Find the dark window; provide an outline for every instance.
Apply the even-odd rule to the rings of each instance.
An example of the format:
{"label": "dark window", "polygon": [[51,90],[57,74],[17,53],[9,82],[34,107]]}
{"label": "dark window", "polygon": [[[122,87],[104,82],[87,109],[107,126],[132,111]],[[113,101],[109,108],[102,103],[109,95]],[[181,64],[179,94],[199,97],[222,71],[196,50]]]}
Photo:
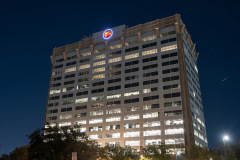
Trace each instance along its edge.
{"label": "dark window", "polygon": [[58,109],[53,109],[55,110],[48,110],[47,113],[50,114],[54,113],[58,113]]}
{"label": "dark window", "polygon": [[109,53],[109,56],[112,56],[117,55],[122,53],[122,51],[120,50],[118,51],[114,51],[116,52]]}
{"label": "dark window", "polygon": [[132,48],[125,49],[125,53],[137,50],[140,48],[137,46],[136,47],[132,47]]}
{"label": "dark window", "polygon": [[139,82],[135,82],[137,83],[125,84],[125,88],[129,88],[139,86]]}
{"label": "dark window", "polygon": [[144,72],[143,77],[155,76],[158,75],[158,71],[154,71],[156,72],[145,73]]}
{"label": "dark window", "polygon": [[81,63],[82,63],[90,61],[90,58],[85,58],[87,59],[82,59],[78,62]]}
{"label": "dark window", "polygon": [[179,76],[174,76],[170,77],[167,77],[162,79],[163,82],[172,81],[180,79],[179,78]]}
{"label": "dark window", "polygon": [[61,112],[65,112],[72,111],[72,107],[67,107],[69,108],[63,108],[62,107]]}
{"label": "dark window", "polygon": [[118,86],[108,87],[107,91],[108,90],[109,91],[121,89],[121,85]]}
{"label": "dark window", "polygon": [[161,41],[161,44],[163,44],[176,41],[176,37],[172,38],[164,40]]}
{"label": "dark window", "polygon": [[64,82],[64,85],[72,84],[76,81],[74,80],[70,80],[72,81],[68,81]]}
{"label": "dark window", "polygon": [[139,68],[131,68],[133,69],[129,69],[125,70],[125,73],[129,73],[139,71]]}
{"label": "dark window", "polygon": [[63,64],[59,65],[54,66],[54,70],[55,69],[63,67]]}
{"label": "dark window", "polygon": [[157,95],[153,96],[143,97],[143,101],[147,101],[152,100],[159,99],[159,95]]}
{"label": "dark window", "polygon": [[159,108],[161,106],[158,104],[152,104],[151,107],[152,109]]}
{"label": "dark window", "polygon": [[58,106],[59,104],[59,102],[55,102],[57,103],[50,103],[49,102],[48,107]]}
{"label": "dark window", "polygon": [[72,59],[77,58],[77,55],[75,55],[73,56],[67,57],[67,61],[68,60]]}
{"label": "dark window", "polygon": [[154,42],[152,43],[147,44],[143,45],[142,44],[142,48],[146,48],[154,46],[158,45],[157,44],[157,42]]}
{"label": "dark window", "polygon": [[175,53],[171,53],[162,55],[162,59],[168,58],[171,57],[177,56],[177,52],[173,52]]}
{"label": "dark window", "polygon": [[52,116],[54,117],[48,117],[48,120],[57,120],[57,116]]}
{"label": "dark window", "polygon": [[75,77],[75,74],[71,74],[69,75],[65,75],[64,79],[65,77],[65,79]]}
{"label": "dark window", "polygon": [[162,74],[165,74],[173,72],[178,72],[180,70],[177,68],[172,68],[170,69],[162,70]]}
{"label": "dark window", "polygon": [[89,71],[85,71],[83,72],[79,72],[78,75],[81,76],[89,74]]}
{"label": "dark window", "polygon": [[76,63],[76,61],[74,61],[72,62],[66,63],[66,67],[67,66],[75,65]]}
{"label": "dark window", "polygon": [[96,89],[91,91],[92,95],[94,93],[99,93],[104,92],[104,88],[100,88],[102,89]]}
{"label": "dark window", "polygon": [[63,97],[61,98],[66,98],[73,97],[73,94],[66,94],[61,96]]}
{"label": "dark window", "polygon": [[126,82],[128,80],[138,79],[139,77],[139,75],[135,75],[131,76],[125,77]]}
{"label": "dark window", "polygon": [[175,93],[165,94],[164,93],[163,98],[169,98],[176,97],[180,97],[180,92]]}
{"label": "dark window", "polygon": [[104,81],[102,81],[98,82],[92,83],[92,86],[97,86],[104,85]]}
{"label": "dark window", "polygon": [[89,81],[89,78],[81,78],[83,79],[78,79],[78,82],[82,82]]}
{"label": "dark window", "polygon": [[78,110],[87,109],[87,105],[82,105],[84,106],[77,106],[76,105],[75,110]]}
{"label": "dark window", "polygon": [[174,60],[172,61],[163,62],[162,65],[163,66],[172,65],[173,64],[177,64],[178,62],[178,60]]}
{"label": "dark window", "polygon": [[61,77],[55,77],[57,78],[52,78],[52,82],[53,81],[61,80],[63,78]]}
{"label": "dark window", "polygon": [[151,84],[158,83],[158,79],[154,79],[154,80],[143,81],[143,85],[147,85]]}
{"label": "dark window", "polygon": [[56,63],[64,61],[64,58],[60,58],[62,59],[55,60],[55,64]]}
{"label": "dark window", "polygon": [[143,66],[143,70],[152,69],[153,68],[157,68],[158,66],[158,64],[153,64],[151,65]]}
{"label": "dark window", "polygon": [[178,88],[180,86],[178,84],[175,84],[171,85],[163,86],[163,90],[166,90],[174,88]]}
{"label": "dark window", "polygon": [[134,60],[136,61],[126,62],[125,65],[126,66],[134,65],[139,63],[139,60]]}
{"label": "dark window", "polygon": [[125,104],[130,103],[134,103],[139,102],[139,98],[135,98],[133,99],[128,99],[124,100],[124,102]]}
{"label": "dark window", "polygon": [[108,80],[108,84],[117,82],[121,82],[121,78],[116,78],[118,79],[114,79]]}
{"label": "dark window", "polygon": [[57,84],[52,84],[51,87],[56,87],[61,86],[61,83],[55,83]]}
{"label": "dark window", "polygon": [[76,93],[76,97],[77,96],[87,95],[88,93],[88,91],[82,91],[84,92],[80,92]]}
{"label": "dark window", "polygon": [[49,100],[55,100],[60,98],[60,96],[56,96],[52,97],[49,97]]}
{"label": "dark window", "polygon": [[157,60],[159,58],[156,56],[154,57],[146,58],[142,60],[143,63]]}

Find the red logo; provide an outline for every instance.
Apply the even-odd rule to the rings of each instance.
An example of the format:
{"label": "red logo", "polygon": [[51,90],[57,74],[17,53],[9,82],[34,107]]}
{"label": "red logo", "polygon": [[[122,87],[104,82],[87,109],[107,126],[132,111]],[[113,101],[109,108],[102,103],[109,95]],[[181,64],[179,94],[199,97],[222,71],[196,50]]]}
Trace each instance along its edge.
{"label": "red logo", "polygon": [[112,37],[113,33],[114,32],[110,29],[108,29],[104,31],[103,34],[103,38],[106,39],[110,39]]}

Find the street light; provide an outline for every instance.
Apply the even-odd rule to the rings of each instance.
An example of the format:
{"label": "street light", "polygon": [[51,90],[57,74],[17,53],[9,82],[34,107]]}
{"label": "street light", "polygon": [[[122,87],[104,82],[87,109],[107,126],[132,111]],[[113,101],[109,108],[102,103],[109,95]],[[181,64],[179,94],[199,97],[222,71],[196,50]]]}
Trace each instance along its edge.
{"label": "street light", "polygon": [[224,152],[225,160],[227,160],[226,153],[226,149],[225,145],[226,141],[230,140],[229,139],[229,136],[225,135],[223,138],[224,148]]}

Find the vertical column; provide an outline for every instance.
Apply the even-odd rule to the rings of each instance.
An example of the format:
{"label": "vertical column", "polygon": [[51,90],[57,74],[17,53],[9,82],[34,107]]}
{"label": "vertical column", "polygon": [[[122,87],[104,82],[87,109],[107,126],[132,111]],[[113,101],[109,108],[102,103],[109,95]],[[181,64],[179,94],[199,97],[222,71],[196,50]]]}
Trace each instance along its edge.
{"label": "vertical column", "polygon": [[157,37],[158,38],[160,38],[160,31],[158,27],[156,28],[155,29]]}
{"label": "vertical column", "polygon": [[80,57],[80,50],[78,49],[76,49],[77,57]]}
{"label": "vertical column", "polygon": [[94,54],[94,46],[92,45],[90,45],[90,48],[91,54]]}
{"label": "vertical column", "polygon": [[67,60],[67,56],[66,52],[63,52],[64,60]]}
{"label": "vertical column", "polygon": [[125,46],[125,40],[123,36],[121,38],[122,47]]}
{"label": "vertical column", "polygon": [[138,41],[141,42],[142,41],[142,37],[141,32],[139,32],[137,33],[138,37]]}
{"label": "vertical column", "polygon": [[184,56],[183,40],[181,39],[183,38],[181,32],[183,25],[180,25],[180,16],[181,15],[177,14],[175,16],[175,23],[177,38],[178,53],[179,59],[179,65],[180,79],[181,89],[182,107],[183,112],[184,128],[185,146],[186,152],[188,152],[189,151],[191,146],[194,145],[194,138],[192,122],[191,110],[190,103],[188,87],[187,80],[186,70],[186,66]]}
{"label": "vertical column", "polygon": [[108,41],[105,41],[105,50],[108,50],[109,49],[109,45]]}

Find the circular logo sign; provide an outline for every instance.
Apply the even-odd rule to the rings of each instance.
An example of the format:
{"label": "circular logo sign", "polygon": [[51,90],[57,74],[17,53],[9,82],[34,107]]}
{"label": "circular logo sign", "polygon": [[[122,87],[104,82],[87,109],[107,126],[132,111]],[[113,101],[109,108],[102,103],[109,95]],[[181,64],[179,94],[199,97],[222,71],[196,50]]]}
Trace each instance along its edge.
{"label": "circular logo sign", "polygon": [[111,38],[113,34],[113,31],[110,29],[106,29],[103,33],[103,39],[107,40]]}

